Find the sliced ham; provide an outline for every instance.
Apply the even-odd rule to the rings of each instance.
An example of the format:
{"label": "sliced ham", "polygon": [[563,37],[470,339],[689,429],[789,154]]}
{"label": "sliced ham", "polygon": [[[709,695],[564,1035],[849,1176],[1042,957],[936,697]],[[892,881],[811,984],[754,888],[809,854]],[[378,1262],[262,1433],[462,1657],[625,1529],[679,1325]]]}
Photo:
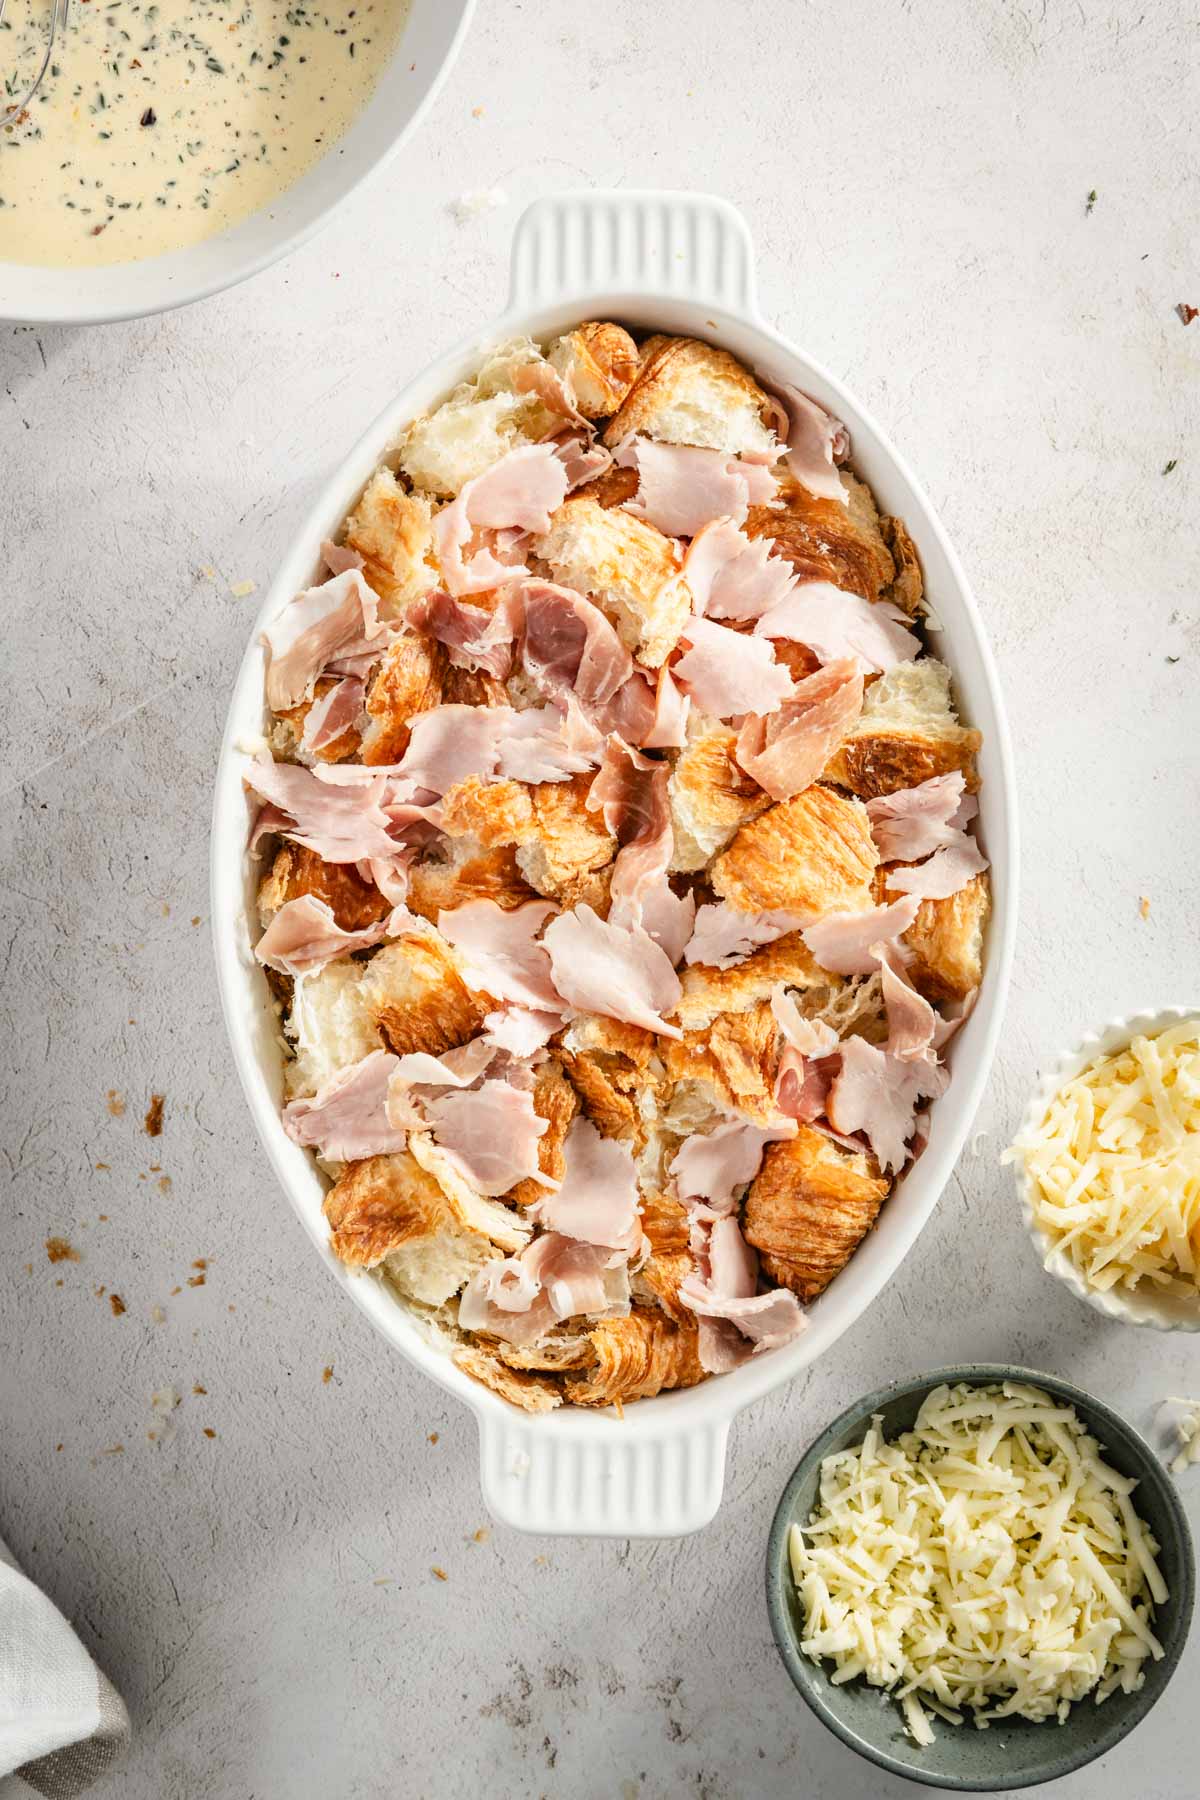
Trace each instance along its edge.
{"label": "sliced ham", "polygon": [[562,1320],[581,1315],[599,1316],[614,1309],[612,1251],[548,1232],[536,1238],[518,1257],[495,1259],[476,1272],[462,1292],[457,1321],[464,1330],[485,1332],[519,1345],[533,1344]]}
{"label": "sliced ham", "polygon": [[710,1212],[720,1215],[733,1209],[738,1191],[755,1178],[759,1170],[764,1149],[768,1144],[795,1136],[795,1124],[787,1119],[763,1128],[741,1120],[732,1120],[718,1126],[705,1136],[693,1135],[682,1144],[669,1166],[679,1198],[684,1202],[705,1201]]}
{"label": "sliced ham", "polygon": [[604,1136],[584,1117],[575,1117],[564,1142],[565,1171],[557,1191],[536,1203],[536,1216],[542,1225],[569,1238],[632,1255],[640,1248],[642,1235],[639,1210],[639,1191],[632,1152],[625,1142]]}
{"label": "sliced ham", "polygon": [[494,1197],[506,1193],[519,1181],[530,1177],[551,1188],[555,1182],[539,1173],[538,1141],[548,1128],[548,1121],[535,1112],[531,1093],[500,1079],[486,1079],[477,1087],[457,1091],[452,1089],[422,1098],[422,1108],[436,1141],[467,1182],[481,1193]]}
{"label": "sliced ham", "polygon": [[337,576],[353,569],[363,569],[364,560],[361,554],[347,545],[337,545],[327,538],[321,544],[321,560],[331,575]]}
{"label": "sliced ham", "polygon": [[746,1243],[736,1217],[727,1215],[712,1223],[708,1245],[709,1274],[708,1283],[712,1292],[726,1299],[747,1298],[755,1293],[758,1279],[758,1261],[755,1251]]}
{"label": "sliced ham", "polygon": [[898,1171],[908,1159],[908,1143],[917,1128],[916,1107],[920,1099],[941,1097],[949,1080],[945,1068],[920,1058],[906,1061],[855,1036],[841,1042],[841,1067],[830,1088],[826,1110],[830,1125],[844,1137],[862,1131],[884,1173]]}
{"label": "sliced ham", "polygon": [[869,800],[867,806],[872,834],[883,862],[915,862],[957,841],[960,834],[959,816],[964,800],[965,780],[960,770],[929,779],[915,786]]}
{"label": "sliced ham", "polygon": [[675,680],[688,693],[699,710],[717,718],[727,719],[753,713],[765,714],[775,710],[792,691],[793,683],[787,669],[777,663],[769,642],[705,619],[692,617],[684,626],[680,639],[690,646],[672,667]]}
{"label": "sliced ham", "polygon": [[907,626],[907,615],[895,604],[885,601],[873,602],[818,580],[799,585],[756,618],[755,633],[774,639],[788,639],[807,646],[824,664],[850,658],[859,663],[866,672],[885,671],[920,655],[921,641]]}
{"label": "sliced ham", "polygon": [[519,365],[511,374],[511,386],[516,393],[535,393],[547,411],[577,427],[586,435],[592,432],[591,422],[578,410],[570,378],[566,378],[545,359]]}
{"label": "sliced ham", "polygon": [[460,600],[441,590],[420,598],[408,608],[407,619],[414,629],[429,634],[446,648],[450,662],[456,667],[484,671],[501,680],[506,679],[511,670],[514,653],[514,623],[503,597],[493,612]]}
{"label": "sliced ham", "polygon": [[[677,967],[694,932],[697,907],[694,894],[691,890],[676,896],[664,874],[641,894],[640,904],[642,928],[667,955],[673,965]],[[610,909],[610,922],[623,925],[632,923],[619,905]]]}
{"label": "sliced ham", "polygon": [[[465,483],[458,495],[433,520],[433,540],[445,586],[454,597],[490,589],[529,571],[523,563],[504,559],[513,546],[486,541],[492,533],[513,531],[545,533],[550,528],[550,516],[564,500],[567,489],[566,470],[550,444],[535,444],[510,451],[479,476]],[[475,542],[470,557],[463,553]]]}
{"label": "sliced ham", "polygon": [[776,433],[786,442],[785,455],[793,474],[814,497],[848,503],[846,491],[841,482],[835,464],[849,455],[849,435],[845,426],[804,393],[790,384],[768,385],[768,391],[778,398],[780,415]]}
{"label": "sliced ham", "polygon": [[607,449],[585,434],[573,433],[556,438],[553,443],[554,451],[565,467],[568,493],[607,472],[612,465],[612,455]]}
{"label": "sliced ham", "polygon": [[326,862],[347,863],[375,859],[390,861],[398,850],[383,803],[389,787],[388,775],[361,769],[366,781],[340,782],[333,779],[338,765],[327,765],[314,770],[257,757],[243,777],[246,785],[274,808],[270,826],[316,852]]}
{"label": "sliced ham", "polygon": [[414,790],[440,797],[456,784],[473,776],[485,781],[504,778],[533,782],[563,780],[594,765],[595,758],[570,746],[561,715],[553,706],[523,709],[445,703],[413,717],[409,744],[397,769]]}
{"label": "sliced ham", "polygon": [[348,730],[358,726],[363,711],[366,691],[363,680],[354,676],[341,677],[323,696],[312,701],[306,712],[300,746],[302,750],[314,753],[331,745]]}
{"label": "sliced ham", "polygon": [[494,1048],[520,1060],[532,1058],[564,1024],[559,1012],[538,1011],[514,1004],[497,1011],[486,1014],[483,1021],[485,1041]]}
{"label": "sliced ham", "polygon": [[672,858],[674,843],[668,788],[669,766],[647,758],[614,736],[608,739],[601,765],[588,791],[587,808],[601,812],[607,830],[615,837],[619,846],[611,879],[611,898],[619,914],[618,923],[641,924],[643,899],[650,890],[662,885]]}
{"label": "sliced ham", "polygon": [[[806,1322],[796,1297],[788,1289],[777,1289],[767,1293],[743,1297],[725,1297],[716,1293],[695,1274],[680,1282],[678,1298],[703,1319],[727,1321],[752,1345],[755,1355],[782,1346],[799,1334]],[[716,1349],[711,1372],[722,1372],[730,1366],[722,1339],[707,1337],[702,1332],[699,1346],[701,1362]]]}
{"label": "sliced ham", "polygon": [[900,865],[887,871],[885,882],[888,891],[906,894],[919,901],[949,898],[960,891],[968,882],[988,868],[988,862],[973,839],[961,833],[951,844],[938,850],[925,861],[914,865]]}
{"label": "sliced ham", "polygon": [[890,1055],[907,1062],[917,1058],[934,1061],[932,1046],[939,1019],[933,1008],[916,989],[908,975],[904,957],[898,942],[878,943],[873,948],[881,970],[882,989],[887,1014],[889,1033],[885,1048]]}
{"label": "sliced ham", "polygon": [[826,1109],[830,1085],[840,1066],[840,1056],[837,1052],[817,1057],[806,1056],[791,1044],[785,1044],[780,1054],[773,1091],[776,1103],[781,1113],[799,1122],[812,1123],[820,1119]]}
{"label": "sliced ham", "polygon": [[562,715],[555,706],[523,708],[511,714],[507,708],[491,708],[500,721],[497,743],[497,777],[532,784],[560,781],[592,768],[597,760],[597,752],[581,749],[572,739]]}
{"label": "sliced ham", "polygon": [[745,518],[750,504],[765,504],[774,498],[778,487],[769,470],[718,450],[668,444],[630,436],[614,450],[616,465],[637,470],[639,481],[637,493],[625,508],[669,536],[693,537],[712,520],[725,516],[739,522]]}
{"label": "sliced ham", "polygon": [[378,598],[358,569],[352,567],[325,583],[299,594],[264,631],[262,640],[268,651],[266,694],[268,706],[278,714],[310,700],[317,681],[334,659],[381,655],[391,635],[390,628],[377,620]]}
{"label": "sliced ham", "polygon": [[294,1100],[285,1107],[282,1118],[285,1131],[297,1144],[314,1149],[330,1161],[348,1161],[403,1151],[407,1134],[390,1123],[387,1108],[388,1087],[398,1059],[392,1054],[379,1049],[334,1075],[313,1097]]}
{"label": "sliced ham", "polygon": [[802,936],[808,949],[822,968],[843,975],[871,974],[879,964],[873,950],[875,943],[892,941],[900,937],[914,923],[919,903],[911,898],[853,913],[831,913],[803,929]]}
{"label": "sliced ham", "polygon": [[310,893],[284,903],[275,914],[255,947],[255,955],[264,966],[296,978],[316,971],[335,958],[378,943],[387,935],[395,935],[401,921],[378,921],[359,931],[346,931],[339,926],[329,905]]}
{"label": "sliced ham", "polygon": [[797,577],[789,562],[771,554],[773,546],[770,538],[749,539],[731,518],[719,518],[704,526],[693,539],[684,558],[683,572],[697,613],[716,619],[758,620],[780,606],[797,585]]}
{"label": "sliced ham", "polygon": [[484,992],[497,1000],[524,1006],[536,1011],[562,1012],[562,1002],[552,979],[551,960],[547,945],[538,941],[539,932],[557,909],[551,902],[531,901],[507,911],[490,899],[478,899],[438,914],[438,928],[447,941],[459,951],[463,978],[475,990]]}
{"label": "sliced ham", "polygon": [[742,722],[734,753],[739,764],[776,802],[789,799],[814,783],[863,707],[863,677],[857,662],[845,660],[831,663],[796,683],[780,705],[765,715],[758,709]]}
{"label": "sliced ham", "polygon": [[687,723],[691,705],[690,698],[682,692],[666,664],[658,672],[655,694],[654,713],[650,729],[638,740],[643,749],[683,748],[687,742]]}
{"label": "sliced ham", "polygon": [[689,966],[700,964],[723,969],[731,968],[754,950],[798,928],[802,921],[797,915],[783,911],[741,912],[722,902],[700,906],[696,914],[693,934],[684,952],[684,960]]}
{"label": "sliced ham", "polygon": [[789,1045],[806,1058],[826,1057],[836,1050],[839,1042],[837,1032],[824,1020],[806,1018],[801,1012],[795,999],[781,983],[771,992],[770,1005],[777,1026]]}
{"label": "sliced ham", "polygon": [[566,1002],[584,1012],[595,1012],[678,1039],[683,1034],[661,1016],[677,1007],[682,989],[669,955],[639,925],[623,927],[601,920],[590,906],[584,904],[554,919],[545,931],[545,944],[550,956],[554,987]]}
{"label": "sliced ham", "polygon": [[397,1087],[421,1086],[468,1088],[490,1068],[496,1057],[496,1046],[488,1042],[485,1037],[477,1037],[438,1056],[425,1052],[412,1052],[398,1058],[394,1074]]}
{"label": "sliced ham", "polygon": [[640,745],[653,727],[656,711],[655,690],[644,673],[634,670],[634,660],[603,613],[575,590],[534,578],[521,583],[517,594],[523,611],[522,666],[543,695],[565,710],[572,699],[587,723],[604,735],[614,733],[630,744]]}

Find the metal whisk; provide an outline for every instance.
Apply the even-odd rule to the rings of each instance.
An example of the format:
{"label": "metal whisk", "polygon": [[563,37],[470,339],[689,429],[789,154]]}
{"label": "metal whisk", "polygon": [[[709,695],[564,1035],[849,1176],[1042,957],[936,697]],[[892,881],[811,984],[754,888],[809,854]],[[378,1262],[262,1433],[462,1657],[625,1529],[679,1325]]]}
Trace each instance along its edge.
{"label": "metal whisk", "polygon": [[[33,100],[48,70],[56,41],[65,37],[68,22],[71,0],[51,0],[51,6],[48,35],[44,55],[31,83],[18,98],[6,100],[0,114],[0,129],[17,119]],[[7,0],[0,0],[0,26],[3,25]],[[12,93],[6,80],[5,94]]]}

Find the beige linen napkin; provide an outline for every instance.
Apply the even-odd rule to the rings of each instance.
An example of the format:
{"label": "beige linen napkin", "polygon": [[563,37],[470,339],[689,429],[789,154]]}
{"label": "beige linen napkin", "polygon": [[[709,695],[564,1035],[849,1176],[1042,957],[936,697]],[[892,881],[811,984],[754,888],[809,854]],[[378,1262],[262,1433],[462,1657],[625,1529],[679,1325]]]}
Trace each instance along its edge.
{"label": "beige linen napkin", "polygon": [[123,1757],[131,1734],[124,1701],[94,1663],[58,1609],[20,1571],[0,1539],[0,1800],[74,1800]]}

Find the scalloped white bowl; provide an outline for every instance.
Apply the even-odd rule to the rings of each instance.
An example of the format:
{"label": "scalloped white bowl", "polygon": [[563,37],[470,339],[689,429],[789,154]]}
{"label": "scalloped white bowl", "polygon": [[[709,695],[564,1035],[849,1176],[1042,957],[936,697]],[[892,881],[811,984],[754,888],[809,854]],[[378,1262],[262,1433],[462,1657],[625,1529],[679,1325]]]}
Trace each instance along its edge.
{"label": "scalloped white bowl", "polygon": [[[743,219],[725,201],[687,193],[584,192],[539,201],[517,222],[507,309],[408,383],[366,432],[314,505],[263,604],[235,687],[217,776],[212,843],[212,914],[218,978],[233,1053],[259,1133],[281,1183],[332,1276],[407,1360],[470,1406],[479,1419],[483,1497],[496,1518],[529,1531],[622,1536],[675,1536],[707,1524],[721,1502],[727,1434],[735,1413],[825,1354],[893,1276],[934,1208],[963,1144],[989,1072],[1001,1021],[1016,923],[1017,857],[1014,779],[997,675],[965,576],[922,489],[880,430],[836,378],[764,323],[758,312],[750,238]],[[808,1328],[795,1342],[721,1377],[631,1405],[622,1417],[567,1406],[540,1417],[521,1413],[457,1369],[379,1279],[341,1266],[329,1247],[322,1182],[311,1157],[284,1135],[279,1114],[282,1079],[278,1021],[252,950],[255,880],[246,848],[251,811],[243,785],[247,740],[261,736],[265,718],[262,626],[317,574],[321,539],[334,534],[402,426],[475,371],[486,346],[519,333],[547,339],[578,320],[608,315],[641,329],[709,337],[759,369],[767,380],[795,382],[846,422],[852,434],[853,460],[886,511],[904,516],[920,554],[940,629],[929,636],[952,668],[963,715],[982,731],[980,836],[992,865],[993,903],[979,1003],[950,1047],[954,1080],[932,1111],[929,1144],[897,1185],[874,1230],[808,1315]]]}
{"label": "scalloped white bowl", "polygon": [[[1200,1331],[1200,1294],[1194,1302],[1179,1296],[1161,1293],[1144,1283],[1133,1289],[1094,1290],[1063,1249],[1057,1247],[1036,1221],[1034,1206],[1035,1183],[1019,1161],[1012,1166],[1024,1223],[1047,1271],[1063,1282],[1077,1297],[1107,1317],[1126,1323],[1161,1330]],[[1038,1079],[1019,1128],[1018,1137],[1040,1124],[1053,1097],[1063,1085],[1096,1058],[1124,1051],[1136,1035],[1152,1036],[1183,1020],[1200,1019],[1200,1007],[1168,1007],[1155,1012],[1145,1012],[1114,1020],[1096,1032],[1087,1034],[1075,1048],[1062,1054]]]}

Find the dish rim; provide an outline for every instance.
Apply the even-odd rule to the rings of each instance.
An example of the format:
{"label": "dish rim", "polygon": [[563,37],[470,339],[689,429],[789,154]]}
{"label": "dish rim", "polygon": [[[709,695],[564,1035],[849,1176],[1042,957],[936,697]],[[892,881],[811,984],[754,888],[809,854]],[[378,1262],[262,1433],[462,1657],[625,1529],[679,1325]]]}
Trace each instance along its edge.
{"label": "dish rim", "polygon": [[[1114,1748],[1148,1716],[1173,1678],[1186,1647],[1195,1603],[1196,1578],[1195,1549],[1185,1507],[1168,1469],[1149,1442],[1120,1412],[1067,1378],[1005,1363],[966,1363],[941,1367],[922,1375],[902,1377],[853,1401],[830,1422],[800,1457],[784,1487],[768,1532],[766,1556],[766,1599],[773,1640],[791,1682],[816,1718],[855,1754],[909,1782],[957,1792],[997,1792],[1040,1785],[1078,1771]],[[818,1464],[850,1427],[865,1429],[873,1413],[899,1399],[963,1381],[976,1385],[1012,1380],[1043,1388],[1072,1405],[1103,1451],[1115,1437],[1139,1465],[1164,1502],[1175,1531],[1181,1566],[1171,1594],[1180,1596],[1161,1666],[1165,1671],[1160,1688],[1139,1706],[1146,1689],[1122,1697],[1133,1716],[1119,1715],[1115,1728],[1103,1723],[1078,1756],[1058,1761],[1043,1774],[1014,1773],[1013,1780],[963,1778],[935,1770],[917,1770],[857,1735],[821,1698],[824,1685],[831,1685],[826,1663],[805,1655],[787,1617],[785,1590],[791,1576],[787,1540],[795,1515],[795,1496]],[[895,1702],[879,1689],[882,1704],[894,1708]],[[1104,1431],[1095,1430],[1093,1420],[1103,1421]],[[976,1731],[965,1725],[948,1730]]]}
{"label": "dish rim", "polygon": [[[666,290],[659,276],[650,285],[579,283],[552,294],[512,291],[504,311],[406,380],[336,468],[294,531],[257,616],[231,699],[217,777],[212,840],[213,937],[222,1003],[236,1066],[269,1161],[327,1267],[396,1348],[476,1412],[482,1434],[566,1446],[583,1454],[621,1443],[660,1448],[667,1437],[723,1436],[735,1414],[799,1372],[861,1317],[910,1252],[952,1173],[990,1073],[1004,1012],[1016,928],[1018,853],[1015,782],[1008,730],[996,666],[963,568],[922,486],[878,425],[838,379],[759,316],[750,275],[739,298],[720,303],[708,295]],[[903,493],[905,517],[927,565],[936,557],[944,570],[939,612],[953,614],[961,646],[950,667],[960,684],[962,645],[974,659],[968,715],[985,726],[984,756],[992,766],[982,807],[993,871],[993,903],[980,1001],[956,1042],[955,1080],[935,1110],[930,1146],[906,1174],[908,1205],[889,1214],[887,1233],[873,1232],[841,1277],[809,1313],[810,1327],[795,1343],[719,1378],[632,1405],[619,1423],[596,1411],[565,1406],[543,1415],[524,1415],[457,1369],[448,1356],[424,1341],[400,1301],[387,1295],[384,1314],[366,1281],[336,1263],[322,1219],[306,1205],[295,1157],[306,1156],[285,1136],[263,1072],[237,1017],[247,974],[262,982],[238,918],[245,901],[244,847],[246,811],[236,742],[251,719],[263,720],[261,628],[312,575],[320,540],[339,524],[402,425],[456,385],[489,347],[521,332],[540,340],[584,318],[612,316],[643,330],[698,331],[773,373],[775,365],[846,419],[860,446],[852,462],[876,490],[883,484]],[[518,224],[514,242],[514,272],[528,220],[542,209],[582,206],[589,216],[606,203],[647,215],[652,207],[712,208],[745,235],[745,226],[731,207],[701,194],[584,193],[535,203]],[[685,1529],[705,1523],[720,1501],[716,1500]],[[579,1529],[542,1520],[539,1530]],[[319,1179],[306,1157],[309,1184]]]}

